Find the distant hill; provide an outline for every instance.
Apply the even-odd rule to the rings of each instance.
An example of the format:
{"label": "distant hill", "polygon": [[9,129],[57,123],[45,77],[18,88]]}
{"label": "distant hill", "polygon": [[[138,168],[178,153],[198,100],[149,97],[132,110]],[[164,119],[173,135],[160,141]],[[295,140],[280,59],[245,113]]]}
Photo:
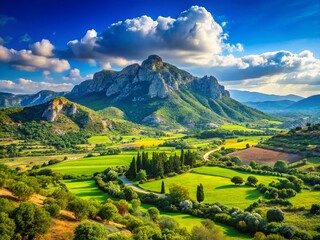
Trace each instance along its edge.
{"label": "distant hill", "polygon": [[230,96],[236,100],[243,103],[246,102],[257,102],[274,101],[278,101],[287,100],[296,102],[302,100],[303,98],[299,96],[295,95],[292,94],[283,96],[271,94],[267,94],[256,92],[245,91],[237,90],[230,90]]}
{"label": "distant hill", "polygon": [[29,106],[41,104],[51,100],[59,96],[64,96],[68,92],[56,92],[47,90],[43,90],[35,94],[31,94],[19,95],[21,94],[4,93],[0,92],[0,107],[4,108],[4,107],[25,106]]}
{"label": "distant hill", "polygon": [[286,100],[282,100],[278,101],[273,101],[255,102],[248,102],[242,103],[248,106],[259,110],[265,112],[272,113],[282,111],[286,111],[286,109],[290,106],[295,103],[294,101]]}
{"label": "distant hill", "polygon": [[316,112],[320,112],[320,95],[314,95],[299,101],[293,104],[287,108],[287,110],[294,111],[303,111]]}
{"label": "distant hill", "polygon": [[248,122],[260,119],[270,119],[274,118],[270,116],[246,106],[229,97],[229,92],[225,88],[218,83],[217,79],[211,76],[205,76],[201,78],[192,76],[191,74],[163,61],[159,56],[151,55],[141,65],[137,64],[133,64],[120,71],[102,71],[95,74],[92,80],[85,81],[74,87],[72,91],[66,95],[67,98],[95,110],[103,110],[111,115],[122,116],[126,119],[141,124],[168,129],[201,128],[213,127],[226,122]]}

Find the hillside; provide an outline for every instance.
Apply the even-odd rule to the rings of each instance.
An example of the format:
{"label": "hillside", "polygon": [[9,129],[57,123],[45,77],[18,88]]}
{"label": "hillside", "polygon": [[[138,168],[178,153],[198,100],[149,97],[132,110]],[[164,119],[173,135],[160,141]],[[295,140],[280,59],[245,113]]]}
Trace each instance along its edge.
{"label": "hillside", "polygon": [[79,103],[95,110],[101,110],[110,107],[115,107],[119,113],[127,119],[134,122],[164,129],[205,128],[206,128],[229,122],[248,122],[260,119],[272,119],[272,117],[244,105],[236,101],[229,97],[229,92],[225,90],[223,86],[219,85],[217,79],[211,76],[205,76],[201,78],[192,76],[191,74],[163,61],[159,56],[151,55],[147,60],[143,61],[141,65],[135,64],[128,66],[119,72],[115,71],[102,71],[95,74],[92,80],[87,80],[76,86],[66,97],[71,100]]}
{"label": "hillside", "polygon": [[252,108],[254,108],[261,111],[266,112],[272,113],[273,112],[286,111],[286,109],[296,102],[288,100],[287,100],[282,100],[278,101],[272,101],[254,102],[244,102],[244,104]]}
{"label": "hillside", "polygon": [[305,111],[312,112],[317,111],[315,112],[320,112],[320,95],[314,95],[299,101],[293,104],[287,108],[287,110],[294,111]]}
{"label": "hillside", "polygon": [[278,101],[287,100],[295,102],[302,100],[303,98],[299,96],[295,95],[292,94],[283,96],[279,95],[271,94],[267,94],[256,92],[245,91],[237,90],[229,90],[231,97],[238,101],[243,103],[246,102],[257,102],[274,101]]}
{"label": "hillside", "polygon": [[272,149],[292,153],[298,153],[303,155],[306,157],[320,157],[320,124],[309,124],[305,127],[297,127],[293,129],[286,133],[282,133],[278,134],[267,140],[262,144],[259,145],[260,147],[268,149]]}
{"label": "hillside", "polygon": [[56,92],[47,90],[43,90],[35,94],[24,95],[8,93],[1,93],[0,91],[0,107],[2,108],[6,107],[23,106],[29,106],[41,104],[51,100],[59,96],[63,96],[67,93],[65,92]]}

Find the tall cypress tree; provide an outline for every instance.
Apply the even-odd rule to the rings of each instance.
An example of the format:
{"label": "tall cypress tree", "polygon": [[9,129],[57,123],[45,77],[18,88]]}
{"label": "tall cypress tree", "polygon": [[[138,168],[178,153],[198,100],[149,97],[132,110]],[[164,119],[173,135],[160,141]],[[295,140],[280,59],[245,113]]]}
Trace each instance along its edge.
{"label": "tall cypress tree", "polygon": [[137,157],[137,172],[139,172],[142,168],[142,161],[141,157],[140,152],[138,152]]}
{"label": "tall cypress tree", "polygon": [[196,196],[197,194],[196,198],[197,196],[197,200],[200,204],[200,202],[204,201],[204,194],[203,185],[201,184],[197,186],[197,191]]}
{"label": "tall cypress tree", "polygon": [[161,194],[165,194],[165,186],[164,181],[162,181],[161,190]]}
{"label": "tall cypress tree", "polygon": [[185,165],[185,156],[184,151],[185,150],[181,149],[180,160],[181,166]]}
{"label": "tall cypress tree", "polygon": [[125,175],[128,179],[132,180],[136,178],[137,172],[137,167],[135,158],[134,156],[131,162],[128,170]]}

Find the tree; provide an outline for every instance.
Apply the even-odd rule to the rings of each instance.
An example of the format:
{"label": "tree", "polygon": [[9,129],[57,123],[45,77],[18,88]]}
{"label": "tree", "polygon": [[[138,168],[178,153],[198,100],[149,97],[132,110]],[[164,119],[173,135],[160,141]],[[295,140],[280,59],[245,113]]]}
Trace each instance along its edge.
{"label": "tree", "polygon": [[124,215],[128,213],[129,205],[127,201],[123,199],[122,198],[119,202],[115,202],[115,206],[117,207],[119,214]]}
{"label": "tree", "polygon": [[222,231],[217,227],[214,224],[211,220],[207,220],[203,221],[201,226],[194,226],[191,232],[191,240],[220,240],[224,239]]}
{"label": "tree", "polygon": [[102,240],[106,239],[107,233],[107,232],[103,225],[100,224],[95,222],[86,221],[77,226],[77,227],[75,230],[75,235],[74,239],[77,240]]}
{"label": "tree", "polygon": [[247,182],[251,185],[255,186],[258,182],[258,179],[254,176],[250,176],[247,178]]}
{"label": "tree", "polygon": [[250,149],[250,146],[248,142],[246,145],[247,150],[249,147]]}
{"label": "tree", "polygon": [[15,228],[15,223],[13,219],[10,219],[8,214],[4,212],[0,212],[0,235],[2,240],[11,240],[14,234]]}
{"label": "tree", "polygon": [[274,171],[276,171],[282,173],[286,173],[288,170],[288,166],[286,162],[282,160],[278,160],[274,165]]}
{"label": "tree", "polygon": [[190,198],[189,196],[189,192],[187,188],[181,185],[177,184],[172,184],[169,189],[170,190],[169,199],[170,197],[173,202],[181,202]]}
{"label": "tree", "polygon": [[60,211],[61,209],[59,205],[55,203],[50,203],[52,204],[44,204],[44,208],[48,213],[49,211],[50,216],[53,217],[58,217],[60,215]]}
{"label": "tree", "polygon": [[311,214],[320,214],[320,204],[312,204],[310,211]]}
{"label": "tree", "polygon": [[155,222],[159,217],[159,210],[155,207],[150,207],[148,210],[149,215],[151,220]]}
{"label": "tree", "polygon": [[26,183],[22,182],[18,181],[20,182],[16,182],[11,186],[10,190],[17,196],[20,201],[29,199],[34,192],[34,190],[33,188],[28,186]]}
{"label": "tree", "polygon": [[244,181],[242,177],[238,176],[234,176],[231,180],[231,182],[237,185],[241,185]]}
{"label": "tree", "polygon": [[268,223],[269,222],[280,222],[284,220],[284,214],[281,210],[277,208],[273,208],[268,210],[266,215]]}
{"label": "tree", "polygon": [[159,219],[159,225],[162,230],[167,229],[171,230],[173,231],[179,227],[179,223],[174,219],[170,217],[164,216]]}
{"label": "tree", "polygon": [[88,201],[79,198],[75,198],[75,199],[69,202],[68,205],[68,209],[74,213],[75,217],[79,220],[81,220],[85,218],[89,215],[89,206]]}
{"label": "tree", "polygon": [[136,178],[137,172],[137,166],[136,161],[134,156],[131,162],[128,170],[125,175],[128,179],[132,180]]}
{"label": "tree", "polygon": [[13,216],[16,226],[16,232],[18,233],[26,239],[32,239],[38,234],[46,233],[48,231],[51,224],[51,219],[49,213],[42,208],[33,203],[28,202],[24,202],[13,212]]}
{"label": "tree", "polygon": [[137,174],[136,177],[136,181],[145,181],[147,179],[147,175],[145,170],[141,169]]}
{"label": "tree", "polygon": [[162,181],[161,188],[161,192],[159,193],[164,194],[165,194],[165,186],[164,181]]}
{"label": "tree", "polygon": [[203,185],[201,184],[197,186],[197,192],[196,194],[197,200],[199,203],[203,201],[204,199],[204,194]]}
{"label": "tree", "polygon": [[103,220],[107,220],[108,221],[112,220],[114,216],[118,213],[118,209],[117,208],[114,204],[110,203],[107,203],[103,205],[98,213],[98,216],[102,218]]}

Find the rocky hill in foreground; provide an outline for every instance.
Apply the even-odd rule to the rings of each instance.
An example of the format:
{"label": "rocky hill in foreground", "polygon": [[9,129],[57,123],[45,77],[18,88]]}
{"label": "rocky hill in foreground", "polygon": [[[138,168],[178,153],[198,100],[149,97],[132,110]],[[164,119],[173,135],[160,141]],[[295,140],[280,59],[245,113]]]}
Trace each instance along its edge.
{"label": "rocky hill in foreground", "polygon": [[151,55],[141,65],[137,64],[130,65],[120,71],[116,71],[104,70],[95,74],[92,80],[87,80],[76,86],[73,89],[66,97],[73,101],[81,104],[95,110],[103,110],[110,108],[118,108],[128,120],[139,123],[168,129],[192,127],[201,128],[205,128],[214,126],[228,122],[235,122],[254,121],[260,119],[270,119],[271,117],[261,112],[246,106],[230,98],[229,92],[224,87],[218,83],[217,79],[211,76],[205,76],[201,78],[193,76],[191,74],[163,61],[159,56]]}

